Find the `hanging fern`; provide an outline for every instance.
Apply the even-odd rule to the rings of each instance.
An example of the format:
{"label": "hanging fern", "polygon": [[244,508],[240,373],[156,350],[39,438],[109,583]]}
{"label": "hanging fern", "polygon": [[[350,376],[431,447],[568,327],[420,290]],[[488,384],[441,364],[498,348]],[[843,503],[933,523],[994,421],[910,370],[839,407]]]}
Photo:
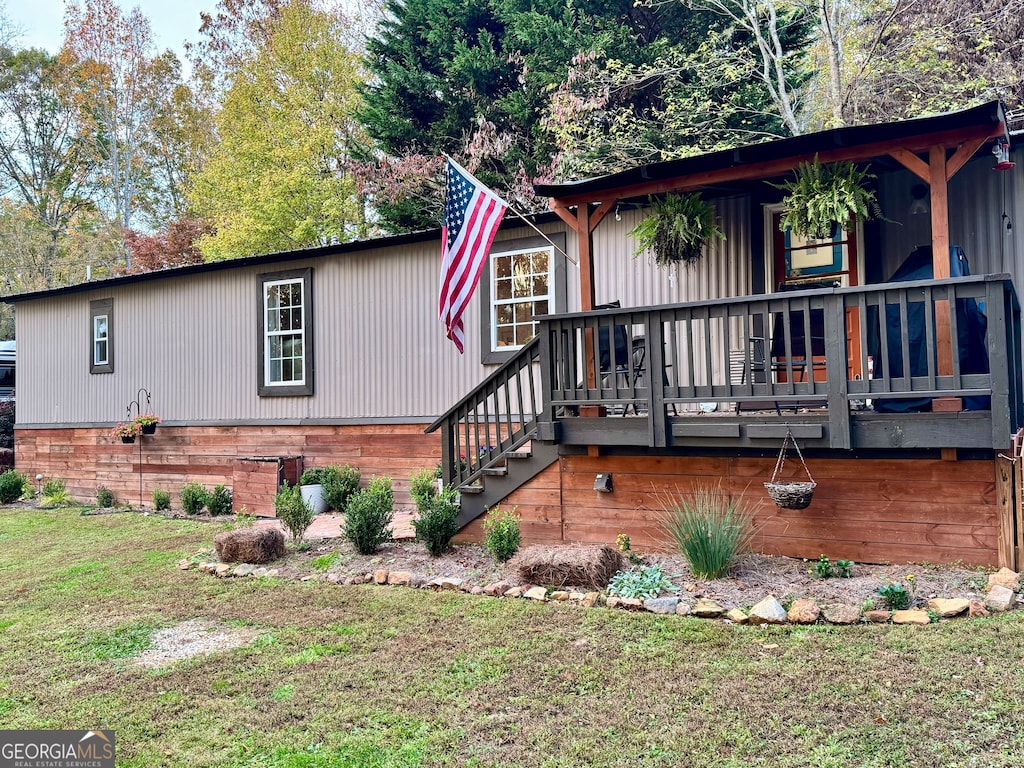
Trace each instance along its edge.
{"label": "hanging fern", "polygon": [[788,192],[782,203],[785,210],[780,223],[781,230],[791,229],[795,234],[806,238],[823,239],[831,237],[833,225],[846,226],[851,219],[881,218],[881,211],[874,192],[866,188],[865,184],[876,177],[848,162],[821,165],[816,155],[813,163],[801,163],[796,170],[794,180],[770,185]]}
{"label": "hanging fern", "polygon": [[651,250],[658,266],[666,267],[681,262],[692,265],[702,256],[704,243],[713,238],[724,239],[725,235],[715,222],[715,207],[702,199],[699,192],[679,195],[669,194],[662,200],[650,198],[652,213],[631,230],[630,235],[636,238],[638,246],[634,254],[638,256]]}

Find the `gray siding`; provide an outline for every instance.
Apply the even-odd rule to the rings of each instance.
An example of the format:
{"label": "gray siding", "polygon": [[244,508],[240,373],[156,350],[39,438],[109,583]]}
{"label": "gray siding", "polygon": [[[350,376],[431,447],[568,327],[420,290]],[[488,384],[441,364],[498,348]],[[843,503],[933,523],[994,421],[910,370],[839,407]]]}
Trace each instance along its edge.
{"label": "gray siding", "polygon": [[[16,307],[19,349],[18,420],[21,425],[113,422],[124,417],[126,407],[142,386],[153,394],[153,409],[165,420],[182,424],[362,420],[433,420],[488,374],[479,357],[479,299],[472,302],[465,318],[468,337],[465,354],[460,356],[437,320],[439,243],[427,242],[384,250],[374,250],[140,282],[123,286],[22,302]],[[315,372],[315,394],[310,397],[257,397],[258,273],[313,267]],[[114,374],[89,374],[89,300],[107,298],[114,298],[113,352]],[[526,226],[501,232],[500,240],[529,236],[533,231]],[[578,294],[578,269],[568,265],[569,294]],[[569,237],[569,255],[576,259],[574,238]],[[565,226],[555,223],[541,228],[561,232]]]}

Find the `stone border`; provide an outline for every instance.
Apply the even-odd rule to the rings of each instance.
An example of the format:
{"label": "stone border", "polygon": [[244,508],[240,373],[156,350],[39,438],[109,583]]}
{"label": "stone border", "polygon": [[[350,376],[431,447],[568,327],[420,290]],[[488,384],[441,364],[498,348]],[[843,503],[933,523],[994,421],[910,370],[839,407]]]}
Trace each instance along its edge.
{"label": "stone border", "polygon": [[[362,575],[341,577],[336,574],[303,576],[301,582],[321,580],[331,584],[348,586],[367,584],[401,586],[417,589],[460,591],[469,594],[511,599],[520,598],[543,602],[570,602],[587,608],[598,607],[721,620],[726,623],[757,625],[808,625],[817,623],[848,625],[866,622],[880,624],[925,625],[960,616],[981,617],[1012,610],[1024,600],[1020,593],[1020,574],[1005,568],[989,576],[989,592],[984,602],[962,598],[931,598],[925,607],[894,611],[882,610],[863,611],[861,606],[846,604],[819,605],[814,599],[795,599],[787,611],[773,595],[768,595],[746,612],[734,607],[729,609],[710,599],[701,598],[691,605],[678,596],[647,598],[622,598],[595,591],[589,592],[554,590],[534,585],[516,585],[504,580],[483,586],[466,584],[462,579],[441,577],[428,580],[415,576],[409,571],[390,571],[382,569]],[[196,563],[183,558],[176,563],[179,570],[195,569],[221,578],[249,577],[276,578],[281,574],[278,569],[252,565],[211,562]]]}

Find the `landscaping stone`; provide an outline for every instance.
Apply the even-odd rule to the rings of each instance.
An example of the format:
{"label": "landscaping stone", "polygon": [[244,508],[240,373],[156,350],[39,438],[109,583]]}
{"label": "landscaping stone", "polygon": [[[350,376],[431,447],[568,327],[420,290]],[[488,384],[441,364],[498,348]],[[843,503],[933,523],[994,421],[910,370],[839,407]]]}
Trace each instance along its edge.
{"label": "landscaping stone", "polygon": [[1005,567],[1001,567],[999,571],[989,576],[988,583],[988,587],[1001,586],[1016,592],[1020,591],[1020,574]]}
{"label": "landscaping stone", "polygon": [[254,570],[255,570],[256,566],[249,564],[241,564],[236,566],[233,572],[233,576],[238,577],[245,577],[251,575]]}
{"label": "landscaping stone", "polygon": [[982,602],[977,600],[972,600],[969,602],[968,615],[972,618],[981,618],[990,616],[990,613]]}
{"label": "landscaping stone", "polygon": [[676,608],[680,601],[679,597],[668,597],[650,598],[643,601],[643,609],[654,614],[666,615],[675,613]]}
{"label": "landscaping stone", "polygon": [[675,614],[681,616],[688,616],[691,612],[691,607],[688,603],[681,601],[676,605]]}
{"label": "landscaping stone", "polygon": [[962,598],[951,599],[943,598],[933,598],[927,602],[928,608],[936,612],[940,617],[947,618],[953,617],[964,613],[969,610],[970,601]]}
{"label": "landscaping stone", "polygon": [[732,608],[725,614],[725,618],[730,621],[737,624],[745,624],[749,622],[749,616],[741,610],[736,608]]}
{"label": "landscaping stone", "polygon": [[338,584],[341,580],[342,577],[338,574],[334,573],[329,573],[325,575],[325,580],[329,583],[334,584]]}
{"label": "landscaping stone", "polygon": [[192,567],[192,563],[188,560],[182,559],[177,562],[178,569],[183,570],[190,570]]}
{"label": "landscaping stone", "polygon": [[634,611],[638,611],[643,609],[644,601],[642,598],[622,598],[620,604],[623,609]]}
{"label": "landscaping stone", "polygon": [[470,594],[478,596],[482,596],[484,594],[482,586],[477,585],[471,589]]}
{"label": "landscaping stone", "polygon": [[218,557],[222,562],[264,564],[284,556],[286,552],[284,534],[276,528],[262,527],[251,527],[219,532],[214,538],[214,543]]}
{"label": "landscaping stone", "polygon": [[551,600],[560,601],[567,601],[569,598],[569,592],[562,590],[558,590],[552,592],[550,596],[549,596]]}
{"label": "landscaping stone", "polygon": [[450,590],[454,591],[459,589],[463,585],[463,580],[458,578],[446,577],[438,580],[440,589],[445,590]]}
{"label": "landscaping stone", "polygon": [[278,578],[280,574],[279,569],[275,568],[271,568],[273,569],[268,569],[264,575],[267,578]]}
{"label": "landscaping stone", "polygon": [[510,582],[504,580],[491,583],[485,586],[483,589],[484,594],[491,596],[496,596],[504,594],[511,586]]}
{"label": "landscaping stone", "polygon": [[885,624],[889,622],[891,618],[891,612],[887,610],[875,609],[877,610],[870,610],[864,613],[864,618],[873,623]]}
{"label": "landscaping stone", "polygon": [[217,565],[216,565],[214,573],[219,578],[224,578],[228,577],[233,567],[230,564],[222,563]]}
{"label": "landscaping stone", "polygon": [[363,583],[365,584],[374,583],[374,573],[370,572],[363,575]]}
{"label": "landscaping stone", "polygon": [[822,616],[826,622],[838,625],[848,625],[858,623],[862,614],[862,610],[859,606],[844,604],[834,604],[822,607]]}
{"label": "landscaping stone", "polygon": [[387,583],[389,574],[387,570],[379,569],[374,572],[373,577],[374,582],[379,585],[383,585]]}
{"label": "landscaping stone", "polygon": [[536,587],[532,587],[522,594],[524,598],[543,602],[548,602],[547,590],[544,587],[538,586]]}
{"label": "landscaping stone", "polygon": [[579,602],[583,601],[586,595],[581,592],[574,591],[569,593],[569,601]]}
{"label": "landscaping stone", "polygon": [[998,612],[1003,612],[1012,609],[1014,602],[1014,592],[1009,588],[1000,585],[996,585],[991,587],[985,600],[985,606],[990,610]]}
{"label": "landscaping stone", "polygon": [[821,611],[815,600],[811,599],[797,599],[792,604],[787,614],[788,621],[795,624],[813,624],[819,619]]}
{"label": "landscaping stone", "polygon": [[587,592],[581,601],[581,605],[587,608],[591,608],[597,605],[600,596],[598,592]]}
{"label": "landscaping stone", "polygon": [[199,564],[198,569],[199,570],[204,573],[214,573],[216,569],[217,563],[204,562]]}
{"label": "landscaping stone", "polygon": [[517,598],[521,597],[524,591],[523,587],[519,586],[515,586],[510,588],[503,593],[503,596],[507,598]]}
{"label": "landscaping stone", "polygon": [[891,618],[892,623],[903,625],[927,625],[932,622],[927,612],[919,609],[911,609],[909,610],[902,610],[894,611]]}
{"label": "landscaping stone", "polygon": [[411,572],[407,571],[393,571],[388,574],[387,582],[389,585],[408,586],[410,583],[412,576]]}
{"label": "landscaping stone", "polygon": [[752,607],[748,616],[748,623],[754,625],[771,624],[775,625],[787,623],[787,612],[773,595],[768,595]]}
{"label": "landscaping stone", "polygon": [[618,607],[622,600],[622,598],[611,596],[606,599],[606,607],[612,609]]}
{"label": "landscaping stone", "polygon": [[263,577],[267,575],[268,569],[264,567],[258,567],[253,570],[251,575],[254,577]]}
{"label": "landscaping stone", "polygon": [[725,609],[715,601],[705,598],[700,598],[690,612],[694,615],[703,618],[718,618],[725,613]]}

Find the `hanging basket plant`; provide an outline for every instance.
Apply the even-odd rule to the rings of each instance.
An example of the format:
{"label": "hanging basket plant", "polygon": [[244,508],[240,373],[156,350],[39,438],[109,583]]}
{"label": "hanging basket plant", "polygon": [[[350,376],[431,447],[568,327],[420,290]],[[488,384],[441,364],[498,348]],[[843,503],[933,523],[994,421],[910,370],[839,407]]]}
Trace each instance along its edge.
{"label": "hanging basket plant", "polygon": [[716,221],[714,206],[702,199],[699,193],[678,194],[669,194],[662,200],[650,198],[652,213],[631,230],[630,235],[637,239],[636,256],[652,251],[658,266],[668,267],[681,262],[690,267],[702,257],[704,245],[712,239],[726,239]]}
{"label": "hanging basket plant", "polygon": [[875,176],[847,161],[822,165],[816,155],[813,162],[800,164],[794,173],[794,179],[780,184],[768,183],[788,193],[782,202],[784,211],[780,224],[782,231],[789,229],[799,236],[809,239],[826,239],[832,236],[834,224],[845,228],[852,219],[882,218],[875,192],[865,187],[868,181],[873,180]]}

